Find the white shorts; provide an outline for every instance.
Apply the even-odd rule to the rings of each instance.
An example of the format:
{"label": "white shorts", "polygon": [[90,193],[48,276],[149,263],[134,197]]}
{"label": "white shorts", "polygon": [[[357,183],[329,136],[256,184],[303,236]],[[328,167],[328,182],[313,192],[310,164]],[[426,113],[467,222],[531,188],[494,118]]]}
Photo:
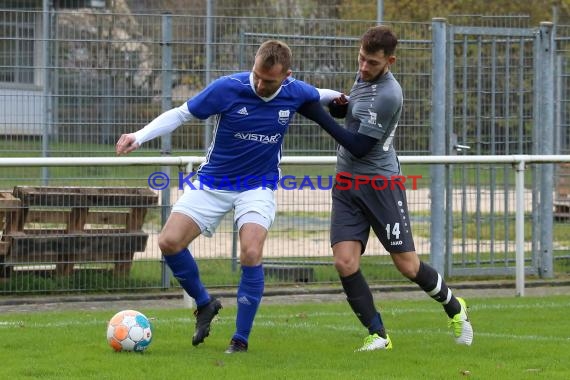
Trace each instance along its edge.
{"label": "white shorts", "polygon": [[173,207],[171,212],[178,212],[190,217],[197,223],[204,236],[211,237],[225,214],[234,209],[234,221],[237,225],[239,230],[244,223],[256,223],[268,230],[273,222],[275,217],[276,207],[274,190],[266,188],[258,188],[241,192],[211,189],[207,186],[200,186],[199,180],[193,181],[194,189],[186,187],[183,194]]}

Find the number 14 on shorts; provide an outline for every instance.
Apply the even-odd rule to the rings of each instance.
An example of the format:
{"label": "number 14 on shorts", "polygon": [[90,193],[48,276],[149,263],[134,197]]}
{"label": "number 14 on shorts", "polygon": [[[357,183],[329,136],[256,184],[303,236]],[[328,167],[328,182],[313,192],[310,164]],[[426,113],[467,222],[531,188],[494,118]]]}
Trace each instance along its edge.
{"label": "number 14 on shorts", "polygon": [[396,223],[392,226],[391,224],[387,224],[385,229],[386,231],[386,237],[389,242],[390,240],[390,245],[395,246],[404,244],[403,243],[403,242],[400,238],[400,223]]}

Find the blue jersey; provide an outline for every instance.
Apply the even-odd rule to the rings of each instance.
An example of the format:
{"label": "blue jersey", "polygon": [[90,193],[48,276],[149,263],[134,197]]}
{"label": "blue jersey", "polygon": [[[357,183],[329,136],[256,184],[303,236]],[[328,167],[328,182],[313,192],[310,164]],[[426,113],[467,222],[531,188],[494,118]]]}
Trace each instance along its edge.
{"label": "blue jersey", "polygon": [[290,122],[298,108],[306,102],[319,102],[319,94],[316,88],[302,81],[289,77],[284,81],[279,91],[268,100],[258,96],[253,88],[251,73],[245,72],[219,78],[194,97],[187,101],[188,109],[193,116],[203,120],[216,114],[216,120],[212,143],[208,150],[205,161],[198,170],[198,176],[203,183],[216,189],[241,191],[258,187],[267,187],[275,189],[280,176],[279,164],[281,156],[282,143]]}

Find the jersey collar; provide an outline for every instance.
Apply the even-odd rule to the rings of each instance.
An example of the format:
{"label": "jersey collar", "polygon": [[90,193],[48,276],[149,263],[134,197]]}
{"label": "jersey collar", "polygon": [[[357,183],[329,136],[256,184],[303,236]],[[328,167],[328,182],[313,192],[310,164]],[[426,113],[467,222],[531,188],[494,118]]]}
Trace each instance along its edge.
{"label": "jersey collar", "polygon": [[282,88],[282,86],[280,86],[278,90],[273,94],[269,97],[265,97],[259,96],[255,90],[255,88],[253,82],[253,74],[251,71],[249,77],[250,82],[250,86],[255,95],[256,95],[261,99],[266,102],[268,102],[275,98],[280,92]]}

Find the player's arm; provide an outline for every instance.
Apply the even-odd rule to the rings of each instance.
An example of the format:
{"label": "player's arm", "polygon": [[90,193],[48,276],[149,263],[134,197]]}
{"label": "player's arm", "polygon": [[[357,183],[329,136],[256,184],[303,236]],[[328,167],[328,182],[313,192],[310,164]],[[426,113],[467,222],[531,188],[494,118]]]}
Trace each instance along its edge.
{"label": "player's arm", "polygon": [[360,133],[347,130],[340,125],[327,113],[325,111],[319,102],[309,102],[304,104],[298,109],[298,113],[311,120],[317,123],[339,143],[347,149],[352,154],[358,158],[365,156],[376,144],[379,140]]}
{"label": "player's arm", "polygon": [[320,96],[320,102],[323,107],[328,107],[330,115],[337,118],[343,118],[347,115],[349,97],[342,93],[334,90],[317,88]]}
{"label": "player's arm", "polygon": [[187,102],[178,107],[167,111],[158,116],[143,128],[136,132],[122,135],[116,143],[116,154],[118,155],[127,154],[139,148],[141,144],[154,138],[170,133],[185,122],[192,120],[193,116],[188,109]]}
{"label": "player's arm", "polygon": [[[402,98],[389,92],[385,92],[376,95],[374,101],[367,107],[360,107],[353,109],[353,117],[360,121],[358,132],[377,139],[379,144],[386,145],[390,145],[397,127],[397,120],[394,119],[401,113],[402,103]],[[370,122],[372,118],[375,122]]]}

